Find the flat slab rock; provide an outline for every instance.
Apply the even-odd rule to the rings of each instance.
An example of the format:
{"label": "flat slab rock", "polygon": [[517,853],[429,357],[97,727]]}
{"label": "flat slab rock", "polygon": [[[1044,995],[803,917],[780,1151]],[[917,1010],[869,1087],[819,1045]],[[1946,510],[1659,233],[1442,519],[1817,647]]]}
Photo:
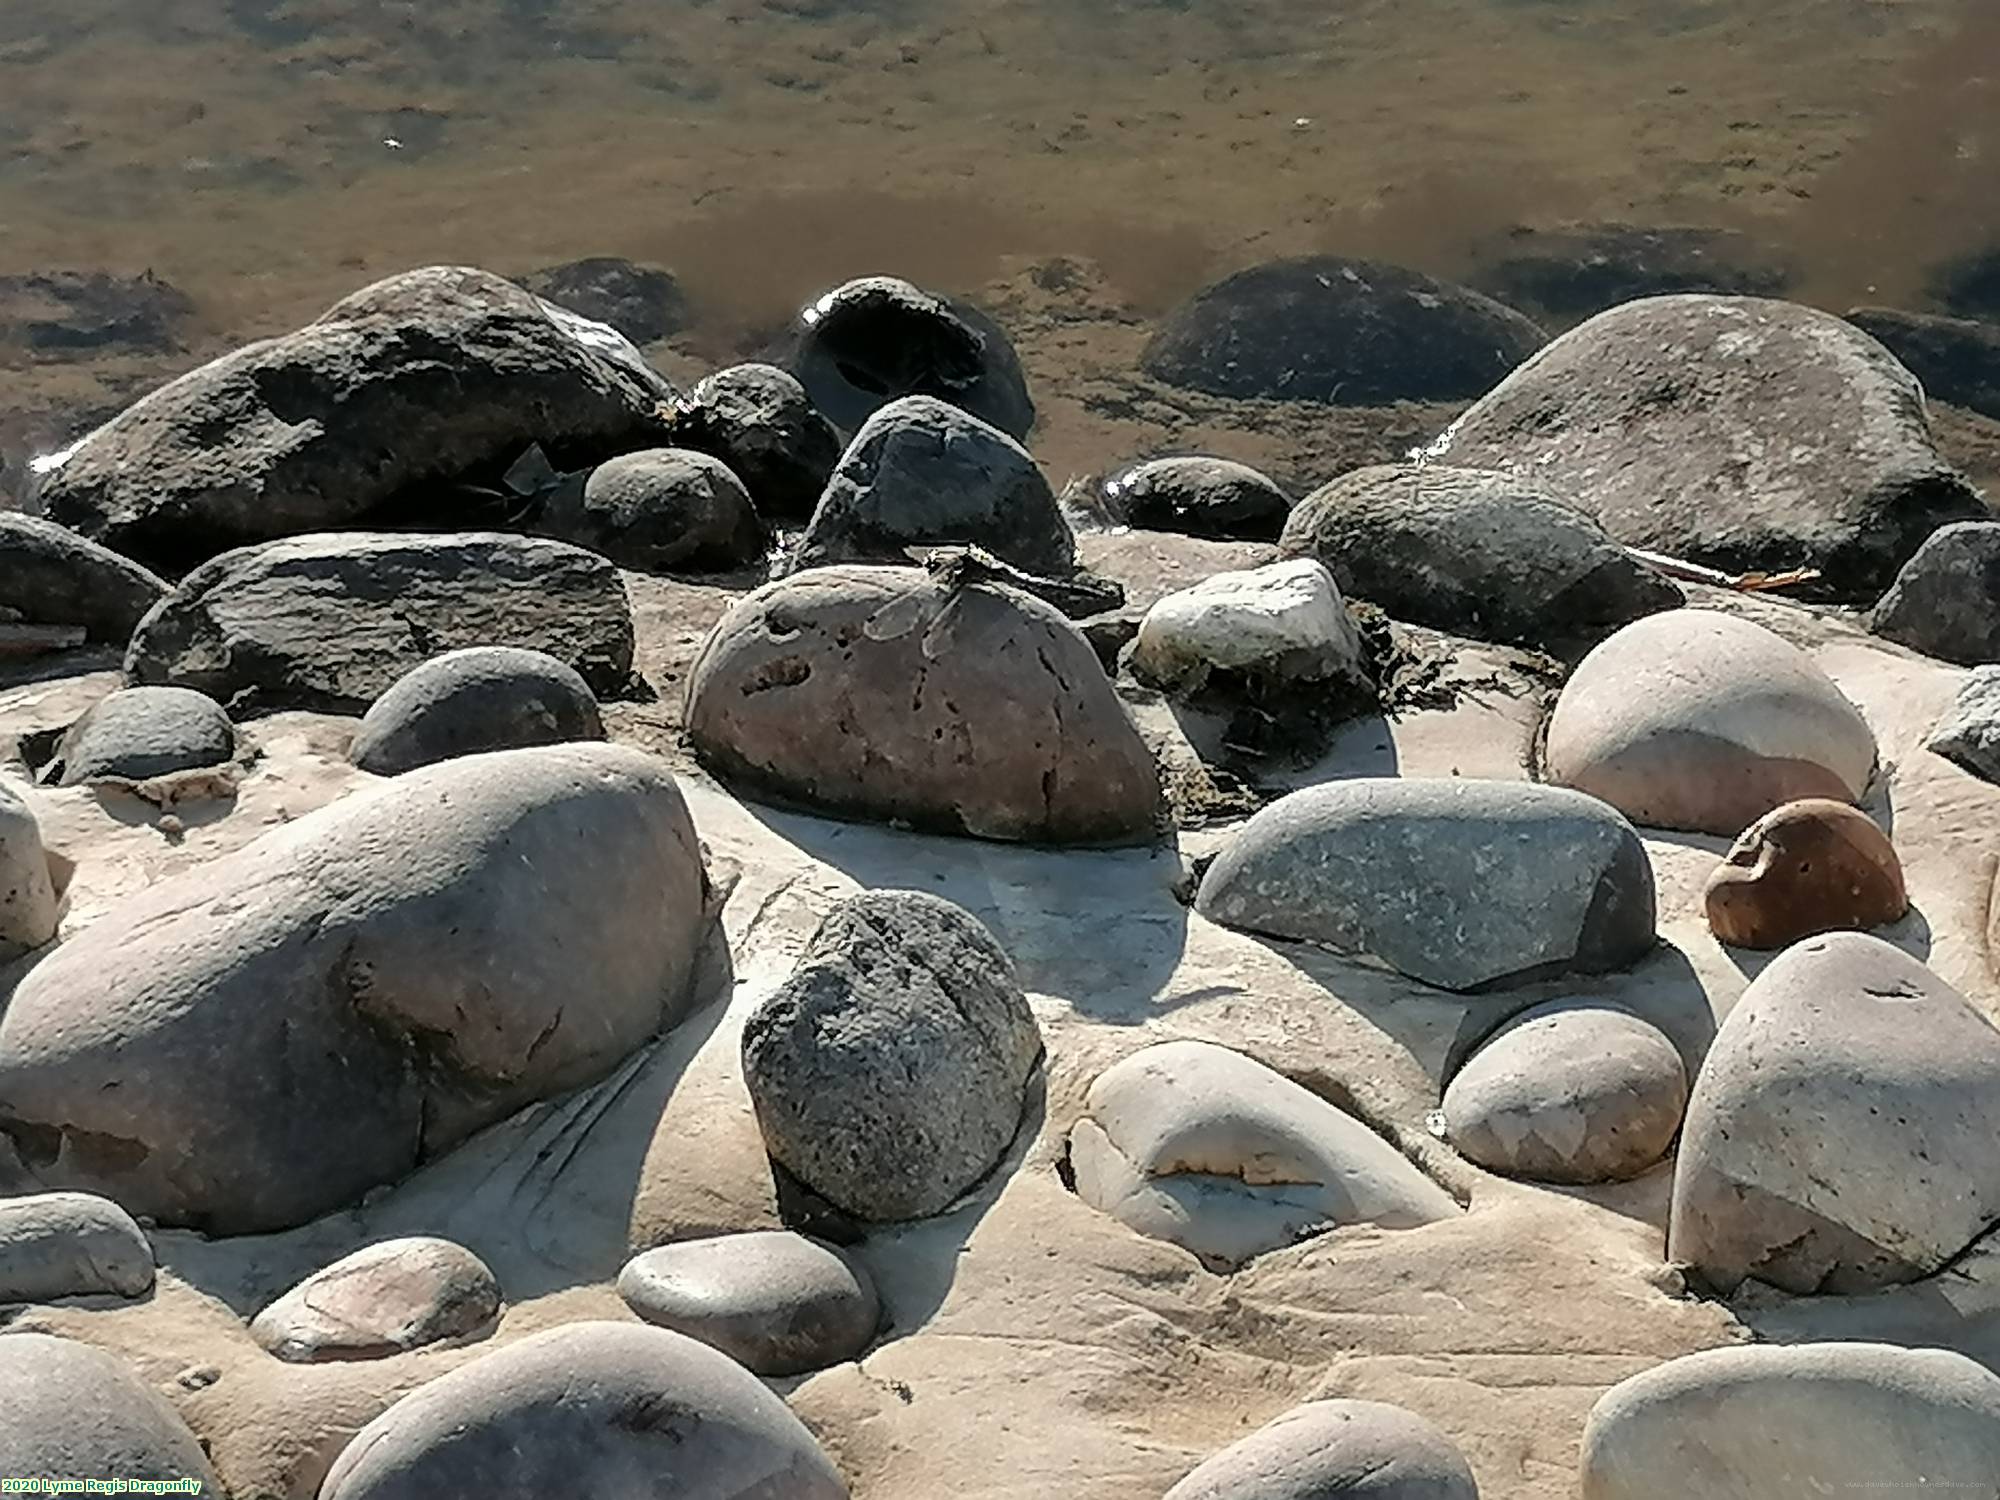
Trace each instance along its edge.
{"label": "flat slab rock", "polygon": [[251,1337],[278,1358],[295,1363],[384,1358],[442,1341],[469,1337],[492,1325],[501,1308],[501,1289],[488,1267],[469,1250],[448,1240],[412,1236],[365,1247],[318,1271],[262,1310],[250,1325]]}
{"label": "flat slab rock", "polygon": [[105,1295],[132,1298],[145,1295],[155,1284],[155,1260],[151,1244],[131,1216],[111,1200],[88,1193],[58,1192],[0,1199],[0,1303],[39,1303],[67,1297]]}

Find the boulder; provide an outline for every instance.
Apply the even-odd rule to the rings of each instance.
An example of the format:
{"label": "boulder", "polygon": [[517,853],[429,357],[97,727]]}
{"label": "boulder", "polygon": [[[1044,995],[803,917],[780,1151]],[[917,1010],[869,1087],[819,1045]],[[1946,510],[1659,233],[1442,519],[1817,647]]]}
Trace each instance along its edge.
{"label": "boulder", "polygon": [[182,771],[220,766],[234,759],[235,731],[223,707],[205,694],[183,687],[145,686],[115,691],[99,701],[66,732],[42,780],[67,787],[105,778],[139,781]]}
{"label": "boulder", "polygon": [[1928,749],[1986,780],[2000,782],[2000,664],[1974,668],[1960,688],[1954,703],[1933,729],[1926,743]]}
{"label": "boulder", "polygon": [[1854,802],[1867,787],[1877,759],[1874,735],[1859,711],[1806,653],[1756,623],[1714,611],[1686,609],[1660,613],[1628,625],[1593,649],[1570,675],[1548,722],[1541,769],[1545,780],[1602,798],[1643,826],[1734,836],[1783,803],[1812,797]]}
{"label": "boulder", "polygon": [[871,891],[849,898],[827,914],[795,972],[747,1020],[741,1041],[745,1080],[770,1157],[819,1195],[856,1218],[878,1221],[920,1218],[941,1212],[994,1168],[1019,1130],[1031,1076],[1042,1053],[1042,1037],[1007,956],[979,920],[944,899],[916,891]]}
{"label": "boulder", "polygon": [[1203,537],[1276,540],[1293,505],[1276,483],[1248,465],[1206,455],[1156,458],[1127,467],[1105,479],[1100,490],[1106,512],[1124,524],[1145,529],[1174,532]]}
{"label": "boulder", "polygon": [[171,683],[204,691],[240,714],[287,708],[361,714],[406,672],[441,652],[472,646],[507,644],[535,647],[569,664],[601,696],[625,691],[631,674],[634,635],[629,602],[619,571],[602,557],[559,542],[501,534],[342,533],[303,537],[227,553],[192,571],[139,625],[128,648],[124,671],[135,684]]}
{"label": "boulder", "polygon": [[1364,1400],[1323,1400],[1301,1405],[1209,1458],[1167,1492],[1165,1500],[1401,1500],[1478,1500],[1477,1485],[1463,1455],[1434,1424],[1401,1407]]}
{"label": "boulder", "polygon": [[545,652],[518,647],[474,646],[430,658],[403,675],[369,707],[350,749],[350,760],[360,768],[379,775],[395,775],[451,758],[490,751],[605,738],[598,704],[581,675]]}
{"label": "boulder", "polygon": [[1707,881],[1704,893],[1705,912],[1712,932],[1722,943],[1756,949],[1780,949],[1806,937],[1837,930],[1866,930],[1899,920],[1909,908],[1900,861],[1888,836],[1870,817],[1849,805],[1824,799],[1808,799],[1779,806],[1745,830]]}
{"label": "boulder", "polygon": [[151,1291],[155,1282],[155,1261],[151,1244],[131,1216],[115,1202],[93,1194],[60,1192],[0,1198],[0,1303],[45,1303],[67,1297],[108,1295],[136,1299]]}
{"label": "boulder", "polygon": [[708,768],[740,790],[839,814],[981,837],[1053,844],[1131,844],[1152,839],[1162,808],[1157,767],[1087,642],[1055,609],[1002,585],[951,587],[916,569],[850,568],[811,571],[761,588],[737,604],[712,633],[690,673],[686,717],[689,740]]}
{"label": "boulder", "polygon": [[1968,666],[2000,662],[2000,522],[1986,520],[1946,525],[1930,536],[1901,569],[1870,613],[1869,626],[1876,634],[1941,660]]}
{"label": "boulder", "polygon": [[722,369],[700,380],[688,393],[675,399],[667,415],[667,429],[676,445],[715,456],[742,480],[761,514],[790,518],[809,518],[841,457],[842,441],[837,430],[809,399],[803,386],[788,372],[770,364],[748,363]]}
{"label": "boulder", "polygon": [[1183,696],[1198,693],[1213,677],[1229,676],[1329,693],[1372,706],[1375,694],[1358,631],[1327,569],[1313,559],[1295,559],[1244,571],[1220,573],[1157,601],[1144,616],[1127,661],[1142,681]]}
{"label": "boulder", "polygon": [[621,455],[597,467],[582,484],[560,485],[537,523],[542,532],[597,552],[628,569],[649,572],[740,568],[763,558],[771,536],[742,481],[719,459],[684,449],[657,448]]}
{"label": "boulder", "polygon": [[2000,1471],[2000,1377],[1959,1352],[1864,1343],[1831,1342],[1715,1348],[1674,1359],[1622,1381],[1597,1401],[1583,1435],[1581,1466],[1582,1500],[1663,1500],[1691,1495],[1710,1500],[1771,1500],[1775,1496],[1910,1492],[1980,1494]]}
{"label": "boulder", "polygon": [[669,1330],[611,1322],[579,1322],[542,1332],[474,1360],[415,1389],[362,1429],[340,1454],[319,1489],[320,1500],[480,1500],[497,1495],[582,1495],[633,1500],[847,1500],[846,1485],[812,1436],[778,1396],[724,1354]]}
{"label": "boulder", "polygon": [[414,1236],[366,1246],[313,1274],[262,1310],[250,1324],[251,1337],[278,1358],[293,1364],[383,1358],[447,1340],[465,1340],[492,1326],[501,1311],[501,1291],[493,1274],[475,1254],[450,1240]]}
{"label": "boulder", "polygon": [[35,1332],[12,1332],[0,1337],[0,1435],[0,1474],[11,1478],[122,1479],[130,1483],[191,1481],[201,1496],[224,1493],[200,1443],[168,1401],[123,1361],[104,1351],[76,1341]]}
{"label": "boulder", "polygon": [[1681,1055],[1660,1029],[1624,1009],[1584,999],[1562,999],[1535,1005],[1506,1023],[1479,1047],[1452,1078],[1442,1097],[1447,1140],[1468,1159],[1501,1175],[1562,1184],[1589,1184],[1629,1180],[1664,1158],[1680,1126],[1689,1084]]}
{"label": "boulder", "polygon": [[[59,892],[37,819],[25,800],[6,781],[0,781],[0,964],[47,944],[54,938],[60,917]],[[4,1019],[4,1007],[0,1007],[0,1019]]]}
{"label": "boulder", "polygon": [[26,624],[82,627],[92,642],[123,645],[142,616],[170,591],[168,583],[139,565],[51,521],[0,509],[0,624],[12,619]]}
{"label": "boulder", "polygon": [[1409,780],[1362,778],[1315,786],[1289,794],[1261,810],[1231,838],[1201,880],[1195,910],[1221,925],[1323,945],[1447,990],[1469,991],[1573,972],[1593,973],[1624,967],[1646,954],[1656,939],[1652,871],[1637,833],[1611,808],[1583,794],[1524,783],[1462,779]]}
{"label": "boulder", "polygon": [[1028,571],[1061,575],[1076,569],[1074,537],[1047,482],[1029,454],[1013,438],[939,399],[908,397],[883,407],[867,420],[841,458],[798,545],[792,566],[804,568],[852,560],[902,562],[909,548],[918,544],[973,543]]}
{"label": "boulder", "polygon": [[621,1297],[644,1321],[680,1332],[718,1349],[760,1376],[799,1375],[857,1358],[877,1335],[882,1311],[872,1279],[859,1263],[828,1245],[788,1231],[758,1231],[669,1244],[640,1253],[626,1264],[616,1283]]}
{"label": "boulder", "polygon": [[1722,1024],[1692,1090],[1677,1160],[1667,1254],[1726,1294],[1749,1276],[1798,1294],[1862,1292],[1928,1275],[1958,1254],[2000,1217],[2000,1164],[1991,1148],[2000,1124],[2000,1035],[1962,996],[1915,959],[1871,935],[1836,933],[1805,940],[1784,952],[1754,980]]}
{"label": "boulder", "polygon": [[538,297],[611,328],[636,344],[651,343],[682,331],[690,321],[687,297],[670,272],[616,257],[589,257],[543,268],[518,279],[521,285]]}
{"label": "boulder", "polygon": [[1301,400],[1346,405],[1376,405],[1399,401],[1454,401],[1481,395],[1542,345],[1545,336],[1528,318],[1478,292],[1398,266],[1318,254],[1249,267],[1211,285],[1168,315],[1141,356],[1144,372],[1169,384],[1229,397]]}
{"label": "boulder", "polygon": [[1550,490],[1513,476],[1424,463],[1365,467],[1321,487],[1294,510],[1279,542],[1281,553],[1323,562],[1345,593],[1374,603],[1394,618],[1481,639],[1533,645],[1585,638],[1684,602],[1679,588],[1629,555],[1596,521]]}
{"label": "boulder", "polygon": [[528,1103],[597,1080],[689,1008],[697,953],[710,927],[700,849],[678,786],[661,761],[623,746],[564,745],[461,758],[365,788],[121,902],[25,975],[0,1018],[0,1131],[41,1184],[98,1191],[159,1222],[227,1235],[289,1227],[354,1200]]}
{"label": "boulder", "polygon": [[2000,325],[1971,319],[1944,317],[1885,308],[1858,308],[1849,312],[1846,319],[1880,342],[1920,381],[1929,398],[2000,418]]}
{"label": "boulder", "polygon": [[239,349],[167,384],[84,438],[42,476],[35,495],[47,516],[139,560],[182,566],[244,544],[346,526],[410,491],[504,468],[530,443],[540,444],[560,467],[579,467],[644,443],[658,430],[657,407],[674,393],[622,336],[483,271],[433,266],[386,279],[350,295],[304,329]]}
{"label": "boulder", "polygon": [[1920,386],[1879,344],[1839,318],[1804,306],[1766,299],[1681,295],[1634,301],[1594,317],[1562,336],[1470,408],[1428,452],[1439,463],[1526,476],[1574,498],[1616,541],[1732,572],[1811,567],[1822,574],[1807,592],[1848,602],[1873,598],[1934,528],[1986,513],[1976,490],[1944,460],[1933,443]]}
{"label": "boulder", "polygon": [[1574,321],[1635,299],[1694,292],[1770,296],[1781,294],[1793,279],[1789,269],[1749,236],[1739,231],[1693,226],[1643,226],[1603,223],[1551,228],[1518,226],[1478,249],[1479,268],[1471,278],[1474,285],[1511,304],[1544,314],[1559,323]]}
{"label": "boulder", "polygon": [[1079,1197],[1144,1236],[1180,1245],[1214,1270],[1235,1270],[1260,1254],[1352,1224],[1404,1230],[1458,1216],[1455,1200],[1367,1125],[1256,1060],[1206,1041],[1175,1041],[1143,1048],[1110,1067],[1094,1081],[1069,1139],[1069,1166]]}
{"label": "boulder", "polygon": [[801,311],[783,362],[799,379],[816,407],[846,433],[854,433],[879,407],[911,395],[929,396],[945,401],[1017,439],[1025,439],[1036,417],[1019,360],[1004,332],[985,315],[962,301],[935,295],[897,278],[875,275],[851,281],[824,294]]}

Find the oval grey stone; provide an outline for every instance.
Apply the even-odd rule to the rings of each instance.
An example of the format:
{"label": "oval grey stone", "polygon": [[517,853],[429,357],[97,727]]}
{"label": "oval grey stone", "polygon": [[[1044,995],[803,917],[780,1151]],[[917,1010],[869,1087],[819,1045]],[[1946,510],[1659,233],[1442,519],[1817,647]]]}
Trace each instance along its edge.
{"label": "oval grey stone", "polygon": [[227,713],[213,698],[186,687],[143,686],[120,690],[99,701],[68,731],[46,776],[67,787],[107,777],[134,781],[225,764],[235,755],[235,732]]}
{"label": "oval grey stone", "polygon": [[1208,1459],[1169,1490],[1164,1500],[1359,1500],[1478,1500],[1478,1488],[1463,1455],[1434,1424],[1405,1409],[1384,1403],[1359,1400],[1327,1400],[1303,1404]]}
{"label": "oval grey stone", "polygon": [[282,1360],[297,1363],[380,1358],[447,1340],[465,1338],[491,1326],[501,1309],[501,1292],[493,1273],[474,1253],[451,1241],[422,1236],[390,1240],[362,1248],[313,1274],[258,1313],[249,1330],[258,1343]]}
{"label": "oval grey stone", "polygon": [[595,468],[581,486],[561,486],[542,517],[541,529],[612,559],[622,567],[643,571],[736,568],[763,557],[770,536],[742,480],[715,456],[683,449],[654,448],[621,455]]}
{"label": "oval grey stone", "polygon": [[444,653],[410,670],[369,707],[350,749],[350,758],[358,767],[379,775],[395,775],[447,759],[488,751],[604,738],[597,700],[579,673],[547,653],[519,647],[484,646]]}
{"label": "oval grey stone", "polygon": [[0,1475],[11,1477],[102,1478],[155,1481],[195,1481],[201,1495],[220,1495],[224,1492],[200,1444],[173,1407],[126,1363],[103,1351],[74,1340],[29,1332],[0,1334]]}
{"label": "oval grey stone", "polygon": [[5,782],[0,780],[0,963],[43,946],[55,937],[60,916],[60,901],[37,817],[20,794]]}
{"label": "oval grey stone", "polygon": [[112,1295],[136,1299],[151,1290],[155,1281],[155,1256],[147,1237],[128,1213],[113,1201],[91,1193],[59,1192],[0,1199],[0,1302],[46,1302],[72,1296]]}

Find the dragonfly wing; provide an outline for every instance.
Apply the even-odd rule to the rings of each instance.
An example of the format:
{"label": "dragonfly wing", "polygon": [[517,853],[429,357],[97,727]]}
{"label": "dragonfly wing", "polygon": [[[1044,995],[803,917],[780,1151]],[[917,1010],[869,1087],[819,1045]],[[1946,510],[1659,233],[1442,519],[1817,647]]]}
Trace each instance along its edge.
{"label": "dragonfly wing", "polygon": [[863,634],[872,640],[887,641],[901,638],[932,618],[936,607],[935,595],[927,588],[915,587],[887,602],[863,623]]}
{"label": "dragonfly wing", "polygon": [[968,589],[957,589],[931,619],[922,641],[922,650],[926,660],[936,660],[950,649],[956,638],[956,626],[963,613],[963,603]]}

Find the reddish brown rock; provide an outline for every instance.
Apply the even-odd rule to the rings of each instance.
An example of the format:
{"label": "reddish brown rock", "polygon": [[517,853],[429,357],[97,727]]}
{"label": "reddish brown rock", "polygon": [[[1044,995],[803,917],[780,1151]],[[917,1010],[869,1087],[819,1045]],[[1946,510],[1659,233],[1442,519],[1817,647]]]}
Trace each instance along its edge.
{"label": "reddish brown rock", "polygon": [[1759,949],[1779,949],[1807,937],[1838,930],[1865,930],[1896,921],[1909,905],[1899,858],[1887,835],[1869,817],[1850,806],[1827,799],[1804,799],[1779,806],[1746,829],[1710,878],[1704,897],[1710,929],[1724,944]]}

